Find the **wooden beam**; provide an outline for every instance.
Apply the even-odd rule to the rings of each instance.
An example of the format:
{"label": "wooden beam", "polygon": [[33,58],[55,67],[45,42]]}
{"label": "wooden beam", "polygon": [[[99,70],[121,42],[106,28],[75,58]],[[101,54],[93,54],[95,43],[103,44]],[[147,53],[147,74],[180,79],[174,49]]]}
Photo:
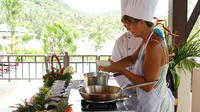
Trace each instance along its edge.
{"label": "wooden beam", "polygon": [[174,43],[172,43],[176,46],[175,47],[180,45],[182,43],[186,41],[187,40],[186,33],[187,17],[187,0],[169,0],[169,26],[171,30],[172,28],[172,32],[180,36],[176,37],[175,38]]}
{"label": "wooden beam", "polygon": [[189,37],[191,31],[194,25],[197,20],[198,16],[199,18],[200,10],[200,0],[197,1],[199,2],[197,2],[195,7],[187,23],[186,32],[186,37]]}

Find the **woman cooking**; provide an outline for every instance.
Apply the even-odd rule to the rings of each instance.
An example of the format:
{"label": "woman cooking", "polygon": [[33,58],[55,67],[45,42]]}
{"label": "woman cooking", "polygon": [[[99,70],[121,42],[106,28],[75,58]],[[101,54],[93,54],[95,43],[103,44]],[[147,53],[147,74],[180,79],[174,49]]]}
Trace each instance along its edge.
{"label": "woman cooking", "polygon": [[[139,48],[131,55],[116,62],[109,60],[111,63],[111,65],[106,67],[102,66],[98,67],[103,71],[112,72],[119,72],[126,76],[129,80],[135,83],[143,83],[148,81],[159,80],[157,83],[145,86],[138,88],[136,88],[137,98],[138,99],[137,112],[174,112],[174,100],[172,95],[170,89],[167,88],[166,80],[166,76],[168,68],[168,54],[164,39],[157,29],[153,29],[153,25],[152,21],[155,8],[157,4],[157,0],[121,0],[122,12],[122,18],[121,20],[127,30],[131,32],[135,37],[139,37],[143,39],[143,43],[140,48]],[[128,66],[132,66],[130,65],[135,64],[135,68],[134,73],[130,72],[124,68]]]}

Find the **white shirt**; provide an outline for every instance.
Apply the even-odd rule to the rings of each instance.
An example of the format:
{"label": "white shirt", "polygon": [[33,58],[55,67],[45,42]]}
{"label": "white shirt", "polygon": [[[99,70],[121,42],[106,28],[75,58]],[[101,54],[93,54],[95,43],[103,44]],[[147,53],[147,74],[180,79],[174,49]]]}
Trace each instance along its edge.
{"label": "white shirt", "polygon": [[[139,46],[141,44],[142,40],[141,38],[137,38],[133,37],[131,33],[129,32],[127,32],[125,33],[118,38],[115,43],[112,53],[112,59],[113,61],[117,61],[132,54]],[[122,75],[115,77],[120,87],[124,87],[128,85],[128,84],[132,84],[132,82],[127,78],[123,75]],[[133,72],[133,67],[135,66],[131,66],[126,68],[128,69],[128,70],[132,72]]]}

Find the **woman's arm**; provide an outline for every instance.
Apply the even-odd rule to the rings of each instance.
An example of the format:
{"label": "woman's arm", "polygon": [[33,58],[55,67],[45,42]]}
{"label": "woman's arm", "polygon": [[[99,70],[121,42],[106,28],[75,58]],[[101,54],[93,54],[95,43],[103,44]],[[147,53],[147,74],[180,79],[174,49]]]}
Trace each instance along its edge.
{"label": "woman's arm", "polygon": [[[150,41],[145,51],[145,56],[143,62],[143,68],[144,76],[140,76],[137,74],[135,74],[125,69],[124,65],[128,65],[128,61],[130,61],[130,58],[137,59],[137,55],[139,52],[140,51],[136,51],[133,55],[132,55],[121,60],[117,62],[112,62],[111,66],[106,67],[100,66],[100,69],[104,71],[111,72],[119,72],[126,76],[129,80],[137,84],[138,83],[143,83],[149,81],[158,80],[160,77],[160,72],[162,56],[163,53],[162,48],[159,43],[158,43],[154,41]],[[143,90],[148,92],[148,91],[152,90],[152,89],[155,85],[156,84],[151,84],[146,86],[141,87],[139,87],[143,89]]]}
{"label": "woman's arm", "polygon": [[136,62],[138,54],[142,45],[140,45],[140,46],[133,54],[122,59],[116,62],[115,62],[110,59],[107,61],[111,62],[111,65],[109,66],[99,66],[99,69],[103,71],[110,72],[118,72],[122,73],[122,70],[126,70],[125,68],[132,65]]}
{"label": "woman's arm", "polygon": [[[158,43],[154,41],[150,41],[146,49],[145,55],[143,63],[143,69],[145,82],[146,81],[159,80],[160,76],[160,72],[162,64],[163,50],[160,43]],[[148,91],[149,91],[156,85],[154,84],[150,84],[152,85],[145,86],[145,90]]]}
{"label": "woman's arm", "polygon": [[[143,66],[144,76],[139,76],[125,69],[121,69],[121,73],[125,75],[128,79],[137,84],[138,83],[143,83],[148,81],[159,80],[160,75],[160,71],[162,55],[162,49],[160,45],[159,44],[159,43],[154,42],[150,42],[147,47],[146,50],[144,59],[143,64]],[[152,89],[155,85],[156,84],[152,84],[145,86],[139,88],[143,89],[143,90],[148,92],[148,91],[152,90]]]}

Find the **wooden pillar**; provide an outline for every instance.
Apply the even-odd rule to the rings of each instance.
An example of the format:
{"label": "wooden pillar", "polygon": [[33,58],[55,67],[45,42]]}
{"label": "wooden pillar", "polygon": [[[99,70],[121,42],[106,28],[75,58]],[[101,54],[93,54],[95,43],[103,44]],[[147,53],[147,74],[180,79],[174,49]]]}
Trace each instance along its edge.
{"label": "wooden pillar", "polygon": [[49,70],[48,62],[49,64],[49,56],[47,55],[43,58],[45,58],[45,65],[46,73],[47,73],[51,72]]}
{"label": "wooden pillar", "polygon": [[173,45],[175,45],[175,47],[180,45],[181,43],[186,41],[187,39],[186,34],[187,18],[187,0],[169,0],[169,26],[171,30],[172,28],[172,32],[180,36],[174,38],[173,43],[174,41]]}
{"label": "wooden pillar", "polygon": [[175,70],[177,70],[180,77],[180,84],[178,88],[178,105],[177,112],[191,112],[191,101],[190,103],[191,99],[191,72],[187,70],[180,68],[182,69],[178,69],[178,66],[177,69]]}
{"label": "wooden pillar", "polygon": [[68,52],[65,52],[64,59],[64,68],[68,66],[69,66],[69,60],[70,62]]}
{"label": "wooden pillar", "polygon": [[172,32],[180,36],[174,38],[173,43],[174,41],[173,45],[175,45],[175,47],[180,45],[181,43],[186,41],[193,27],[199,16],[200,12],[200,0],[198,0],[194,9],[192,12],[191,17],[190,15],[188,22],[187,19],[187,8],[188,8],[187,4],[188,0],[169,0],[169,19],[168,17],[169,21],[169,26],[171,30],[172,28]]}
{"label": "wooden pillar", "polygon": [[193,76],[192,80],[193,78],[192,83],[192,112],[199,112],[200,110],[200,95],[199,97],[200,91],[200,68],[195,68],[193,71]]}

